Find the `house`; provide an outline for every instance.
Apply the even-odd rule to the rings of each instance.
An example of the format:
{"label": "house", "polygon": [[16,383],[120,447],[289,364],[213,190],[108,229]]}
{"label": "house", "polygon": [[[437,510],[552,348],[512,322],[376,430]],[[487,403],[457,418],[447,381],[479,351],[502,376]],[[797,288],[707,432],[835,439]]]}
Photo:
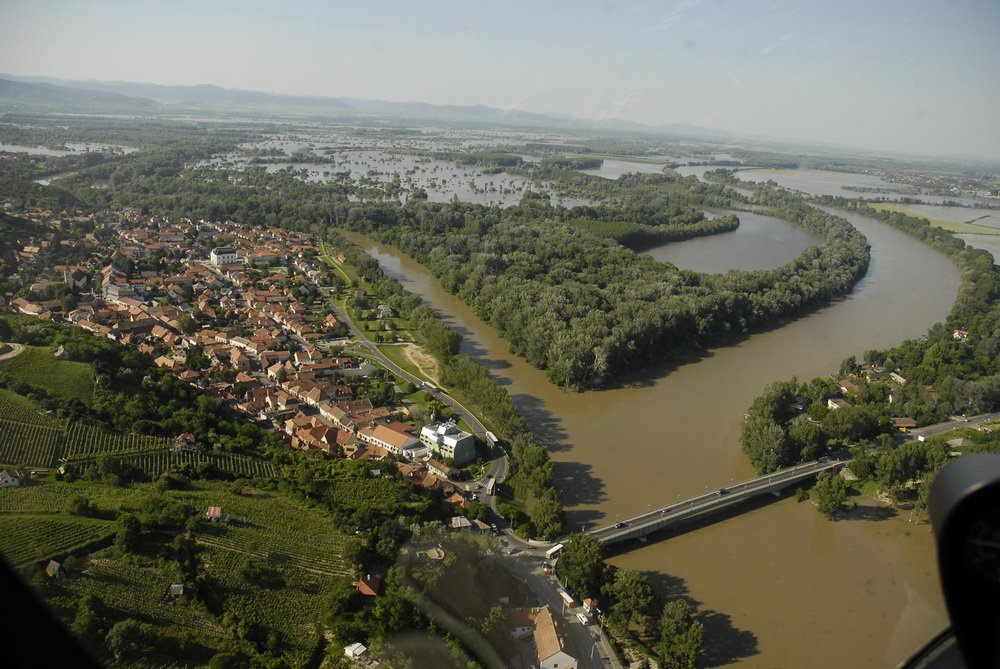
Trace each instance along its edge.
{"label": "house", "polygon": [[470,520],[464,516],[455,516],[449,519],[449,527],[453,530],[468,530],[472,528],[472,524]]}
{"label": "house", "polygon": [[49,577],[54,578],[60,578],[62,574],[61,569],[61,564],[54,560],[50,560],[46,567],[46,573]]}
{"label": "house", "polygon": [[361,595],[369,597],[374,597],[378,596],[382,583],[380,578],[367,574],[366,574],[364,578],[360,579],[357,585],[357,589]]}
{"label": "house", "polygon": [[893,418],[893,425],[902,432],[906,432],[917,427],[917,423],[915,419],[911,417],[904,417]]}
{"label": "house", "polygon": [[460,467],[475,459],[475,439],[472,434],[459,430],[453,421],[444,422],[422,427],[420,434],[420,442],[442,457],[452,459],[456,466]]}
{"label": "house", "polygon": [[437,460],[430,459],[425,463],[427,466],[429,471],[433,474],[443,479],[457,478],[460,473],[460,471],[454,467],[449,466]]}
{"label": "house", "polygon": [[399,432],[384,425],[379,424],[372,427],[362,429],[358,431],[358,438],[365,443],[380,446],[392,453],[399,455],[405,450],[420,443],[417,438],[410,435]]}
{"label": "house", "polygon": [[191,433],[182,433],[175,438],[173,445],[173,450],[177,451],[184,450],[189,450],[193,449],[196,443],[196,437]]}
{"label": "house", "polygon": [[367,652],[367,648],[359,642],[355,642],[345,647],[344,652],[345,657],[354,660],[364,657]]}
{"label": "house", "polygon": [[852,381],[848,379],[842,379],[837,382],[841,392],[845,394],[856,395],[861,391],[860,387]]}
{"label": "house", "polygon": [[831,410],[835,410],[852,406],[848,402],[842,399],[836,398],[830,398],[827,402],[827,408]]}
{"label": "house", "polygon": [[212,522],[219,522],[228,523],[231,519],[230,515],[223,510],[222,507],[216,506],[209,506],[205,514],[205,518]]}
{"label": "house", "polygon": [[16,473],[6,469],[0,470],[0,488],[20,487],[22,483],[20,478]]}
{"label": "house", "polygon": [[577,669],[578,664],[569,637],[559,627],[559,623],[547,607],[527,609],[515,609],[511,611],[512,636],[516,639],[533,638],[539,669]]}
{"label": "house", "polygon": [[184,588],[183,584],[176,583],[169,585],[168,592],[168,596],[176,598],[183,596],[184,592]]}

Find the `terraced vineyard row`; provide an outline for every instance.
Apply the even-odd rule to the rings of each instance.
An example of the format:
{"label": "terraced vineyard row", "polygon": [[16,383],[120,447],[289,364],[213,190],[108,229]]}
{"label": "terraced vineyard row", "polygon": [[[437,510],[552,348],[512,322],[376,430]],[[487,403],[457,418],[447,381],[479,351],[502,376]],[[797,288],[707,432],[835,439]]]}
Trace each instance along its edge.
{"label": "terraced vineyard row", "polygon": [[[352,574],[352,569],[340,555],[330,553],[319,556],[308,550],[288,552],[271,544],[266,550],[258,550],[253,542],[249,543],[240,537],[231,535],[225,536],[201,533],[197,535],[197,543],[218,549],[231,551],[239,554],[250,555],[262,560],[268,559],[283,564],[292,565],[305,571],[328,576],[348,576]],[[300,547],[306,543],[299,537],[297,542]]]}
{"label": "terraced vineyard row", "polygon": [[[162,448],[160,450],[137,453],[127,453],[123,455],[106,454],[115,460],[129,463],[142,469],[149,477],[154,478],[169,470],[187,465],[196,467],[209,462],[221,470],[230,472],[237,476],[250,478],[259,477],[275,477],[276,471],[273,464],[252,457],[229,453],[204,453],[193,451],[178,451]],[[66,465],[81,470],[96,460],[101,455],[90,455],[70,459]]]}
{"label": "terraced vineyard row", "polygon": [[124,560],[93,557],[89,560],[82,577],[69,582],[64,581],[61,587],[79,594],[91,593],[100,596],[105,604],[122,612],[128,617],[151,619],[203,632],[215,636],[225,636],[226,632],[198,602],[173,600],[167,597],[166,591],[175,578],[154,567],[142,567]]}
{"label": "terraced vineyard row", "polygon": [[51,427],[62,427],[62,421],[39,410],[27,399],[5,389],[0,389],[0,420],[19,422]]}
{"label": "terraced vineyard row", "polygon": [[50,467],[55,464],[62,437],[62,428],[16,421],[0,419],[0,463],[41,467]]}
{"label": "terraced vineyard row", "polygon": [[281,584],[277,587],[246,587],[246,583],[240,576],[240,566],[247,559],[244,554],[230,550],[211,546],[204,546],[198,558],[208,574],[216,578],[222,587],[226,610],[235,613],[240,619],[267,629],[276,629],[286,645],[283,656],[293,666],[306,666],[322,632],[320,620],[325,593],[343,577],[320,575],[289,565],[280,566]]}
{"label": "terraced vineyard row", "polygon": [[0,515],[0,535],[4,536],[0,544],[0,552],[13,567],[17,568],[70,552],[74,549],[114,534],[115,526],[113,522],[84,518],[18,515]]}
{"label": "terraced vineyard row", "polygon": [[63,457],[70,459],[85,456],[120,453],[140,453],[169,447],[171,439],[163,437],[149,436],[132,433],[124,434],[115,434],[81,423],[74,423],[69,428],[63,451]]}

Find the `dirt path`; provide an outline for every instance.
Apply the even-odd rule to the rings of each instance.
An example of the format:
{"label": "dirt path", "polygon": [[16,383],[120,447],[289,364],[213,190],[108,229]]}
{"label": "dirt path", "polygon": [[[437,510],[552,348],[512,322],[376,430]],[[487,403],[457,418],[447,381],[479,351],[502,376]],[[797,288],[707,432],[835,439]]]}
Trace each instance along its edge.
{"label": "dirt path", "polygon": [[0,355],[0,361],[4,361],[17,356],[24,350],[24,345],[16,343],[10,343],[11,350],[8,351]]}
{"label": "dirt path", "polygon": [[437,360],[420,347],[415,344],[410,343],[402,345],[402,351],[407,360],[418,368],[421,374],[428,378],[437,385],[440,386],[439,368]]}

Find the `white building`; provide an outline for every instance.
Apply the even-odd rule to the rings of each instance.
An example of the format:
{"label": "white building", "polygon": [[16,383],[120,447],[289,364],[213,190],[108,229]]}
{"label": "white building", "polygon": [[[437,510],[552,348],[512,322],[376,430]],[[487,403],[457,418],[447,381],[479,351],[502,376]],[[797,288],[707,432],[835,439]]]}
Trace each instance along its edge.
{"label": "white building", "polygon": [[235,249],[230,247],[216,247],[211,250],[210,255],[210,262],[214,265],[227,265],[237,263],[237,254]]}
{"label": "white building", "polygon": [[458,429],[453,420],[443,423],[436,423],[432,425],[422,427],[419,441],[443,458],[451,458],[456,466],[460,467],[475,459],[475,439],[473,435]]}

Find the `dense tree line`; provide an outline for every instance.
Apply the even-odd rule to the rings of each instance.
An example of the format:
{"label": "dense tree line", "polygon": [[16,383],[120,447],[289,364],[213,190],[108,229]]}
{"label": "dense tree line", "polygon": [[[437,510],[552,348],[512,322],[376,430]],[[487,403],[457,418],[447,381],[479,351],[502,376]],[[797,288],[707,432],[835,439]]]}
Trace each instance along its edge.
{"label": "dense tree line", "polygon": [[[940,440],[914,441],[895,446],[893,419],[901,416],[913,418],[920,425],[932,424],[958,414],[977,414],[1000,410],[1000,270],[989,253],[970,247],[950,233],[931,225],[928,221],[896,212],[877,211],[861,203],[841,198],[822,198],[826,202],[853,209],[907,232],[950,256],[963,273],[958,295],[945,322],[933,325],[924,338],[904,341],[889,349],[865,351],[862,362],[852,357],[842,363],[838,378],[850,378],[860,389],[846,398],[849,406],[831,411],[826,400],[844,396],[839,386],[830,379],[816,379],[800,384],[795,379],[770,383],[749,407],[742,433],[742,445],[757,470],[762,473],[816,458],[827,446],[850,446],[853,458],[851,469],[860,479],[873,481],[896,498],[908,496],[919,505],[925,503],[927,487],[934,473],[948,461],[950,448]],[[971,433],[963,452],[989,451],[1000,452],[1000,439],[986,433]],[[835,482],[823,483],[823,499],[841,499]],[[824,512],[833,513],[841,502],[824,505]],[[908,487],[911,481],[921,481],[917,488]],[[906,382],[891,379],[891,372]]]}
{"label": "dense tree line", "polygon": [[593,598],[600,601],[612,638],[634,640],[637,635],[653,641],[648,649],[656,658],[661,666],[673,669],[694,669],[703,650],[704,638],[704,625],[693,616],[690,605],[683,599],[663,601],[655,595],[647,577],[640,571],[615,567],[604,561],[602,544],[595,537],[581,533],[570,536],[556,565],[557,575],[568,591],[580,599]]}
{"label": "dense tree line", "polygon": [[559,219],[569,211],[532,198],[506,210],[459,203],[415,205],[351,211],[347,224],[402,249],[432,270],[446,289],[460,296],[509,341],[513,351],[543,370],[555,384],[579,389],[604,385],[643,360],[718,341],[722,337],[738,335],[848,291],[867,268],[868,248],[864,238],[844,221],[803,204],[787,194],[767,201],[783,217],[827,239],[822,248],[811,247],[791,263],[775,270],[709,276],[679,271],[596,235],[581,233],[578,215],[576,225]]}
{"label": "dense tree line", "polygon": [[442,384],[458,391],[473,410],[509,448],[513,473],[519,478],[528,494],[536,498],[533,512],[526,522],[524,532],[531,536],[556,537],[563,529],[563,508],[553,482],[553,466],[544,447],[537,443],[505,388],[497,384],[485,368],[460,351],[461,336],[445,324],[434,310],[422,303],[420,298],[406,291],[399,282],[385,275],[376,261],[338,234],[330,233],[329,240],[365,280],[365,289],[393,308],[402,318],[410,322],[426,349],[439,360]]}

